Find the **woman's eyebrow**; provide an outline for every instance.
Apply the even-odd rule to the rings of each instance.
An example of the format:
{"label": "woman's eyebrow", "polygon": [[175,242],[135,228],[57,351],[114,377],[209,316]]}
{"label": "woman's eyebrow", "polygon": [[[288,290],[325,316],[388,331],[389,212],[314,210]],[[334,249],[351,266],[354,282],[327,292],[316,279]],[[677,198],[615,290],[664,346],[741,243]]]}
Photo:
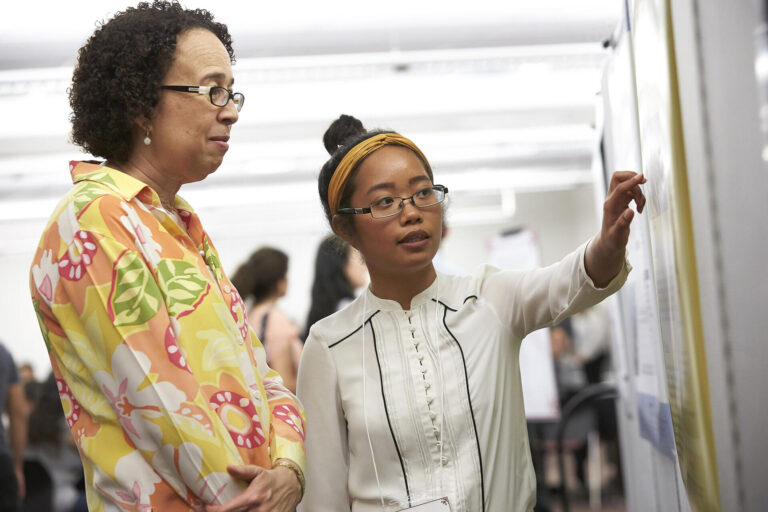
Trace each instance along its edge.
{"label": "woman's eyebrow", "polygon": [[[202,81],[210,80],[214,80],[220,83],[225,83],[227,76],[223,73],[217,72],[213,72],[215,73],[210,73],[205,75],[201,80]],[[234,84],[234,78],[232,78],[228,85],[231,88]]]}
{"label": "woman's eyebrow", "polygon": [[[390,190],[395,188],[394,183],[388,182],[383,182],[385,183],[380,183],[373,186],[367,191],[368,194],[380,190]],[[409,181],[409,185],[411,185],[422,182],[432,182],[427,176],[423,175],[412,177]]]}
{"label": "woman's eyebrow", "polygon": [[424,181],[428,181],[431,182],[431,181],[427,176],[421,175],[420,176],[416,176],[410,179],[409,182],[410,185]]}
{"label": "woman's eyebrow", "polygon": [[369,194],[376,191],[386,189],[390,189],[388,190],[394,189],[394,184],[389,182],[385,182],[387,183],[380,183],[375,185],[370,188],[367,192]]}

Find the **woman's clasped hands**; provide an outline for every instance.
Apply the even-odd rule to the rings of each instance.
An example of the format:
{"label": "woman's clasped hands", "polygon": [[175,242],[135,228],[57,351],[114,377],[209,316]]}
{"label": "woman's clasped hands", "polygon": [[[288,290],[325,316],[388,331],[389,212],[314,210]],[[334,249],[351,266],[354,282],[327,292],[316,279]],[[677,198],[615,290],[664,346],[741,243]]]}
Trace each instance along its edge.
{"label": "woman's clasped hands", "polygon": [[222,505],[208,505],[204,508],[204,512],[293,512],[301,499],[302,489],[297,477],[291,469],[281,466],[269,469],[254,465],[229,465],[227,469],[230,475],[237,479],[249,482],[247,489],[237,497]]}

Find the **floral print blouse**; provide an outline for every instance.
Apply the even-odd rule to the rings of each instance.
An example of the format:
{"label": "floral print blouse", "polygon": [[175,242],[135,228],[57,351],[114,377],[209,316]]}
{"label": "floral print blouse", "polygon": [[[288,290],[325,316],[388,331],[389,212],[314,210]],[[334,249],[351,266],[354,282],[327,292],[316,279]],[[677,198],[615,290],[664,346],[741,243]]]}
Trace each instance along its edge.
{"label": "floral print blouse", "polygon": [[192,208],[180,196],[175,198],[175,213],[164,210],[155,191],[140,181],[117,170],[89,162],[70,163],[74,187],[57,206],[41,238],[32,265],[30,283],[33,302],[57,382],[64,412],[83,460],[89,509],[93,511],[202,510],[205,504],[222,504],[239,495],[246,484],[227,475],[227,464],[253,464],[269,468],[277,458],[291,459],[304,469],[304,411],[296,398],[285,389],[278,374],[267,367],[264,349],[246,320],[243,301],[222,270],[218,254]]}

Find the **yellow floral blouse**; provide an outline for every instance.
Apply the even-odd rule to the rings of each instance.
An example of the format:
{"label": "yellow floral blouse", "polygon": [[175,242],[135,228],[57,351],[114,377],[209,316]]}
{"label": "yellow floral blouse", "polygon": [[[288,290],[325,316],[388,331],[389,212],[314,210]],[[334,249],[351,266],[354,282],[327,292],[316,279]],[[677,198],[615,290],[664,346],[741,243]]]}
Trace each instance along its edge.
{"label": "yellow floral blouse", "polygon": [[174,212],[165,212],[154,190],[120,171],[92,163],[71,162],[74,189],[58,204],[43,234],[32,265],[30,283],[33,302],[55,375],[66,417],[83,459],[89,508],[92,512],[117,510],[154,511],[202,510],[205,504],[222,504],[240,494],[246,484],[227,475],[227,464],[254,464],[269,468],[278,457],[292,459],[304,470],[304,411],[296,398],[285,389],[277,373],[267,367],[264,349],[246,320],[243,302],[221,268],[218,254],[191,207],[177,195]]}

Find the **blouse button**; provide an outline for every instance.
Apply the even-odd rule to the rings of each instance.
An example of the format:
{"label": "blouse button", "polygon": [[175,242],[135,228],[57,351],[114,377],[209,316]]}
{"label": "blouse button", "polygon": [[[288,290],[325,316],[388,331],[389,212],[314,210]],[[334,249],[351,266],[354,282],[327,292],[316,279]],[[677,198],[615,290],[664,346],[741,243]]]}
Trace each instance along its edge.
{"label": "blouse button", "polygon": [[229,285],[225,285],[224,288],[225,293],[230,293],[231,291],[231,287]]}
{"label": "blouse button", "polygon": [[448,464],[448,460],[447,456],[442,456],[442,457],[441,461],[444,466]]}
{"label": "blouse button", "polygon": [[421,361],[424,359],[424,355],[420,353],[417,356],[418,360]]}
{"label": "blouse button", "polygon": [[432,421],[436,419],[436,413],[434,411],[430,411],[429,415]]}
{"label": "blouse button", "polygon": [[431,385],[429,382],[425,382],[425,389],[430,389]]}

